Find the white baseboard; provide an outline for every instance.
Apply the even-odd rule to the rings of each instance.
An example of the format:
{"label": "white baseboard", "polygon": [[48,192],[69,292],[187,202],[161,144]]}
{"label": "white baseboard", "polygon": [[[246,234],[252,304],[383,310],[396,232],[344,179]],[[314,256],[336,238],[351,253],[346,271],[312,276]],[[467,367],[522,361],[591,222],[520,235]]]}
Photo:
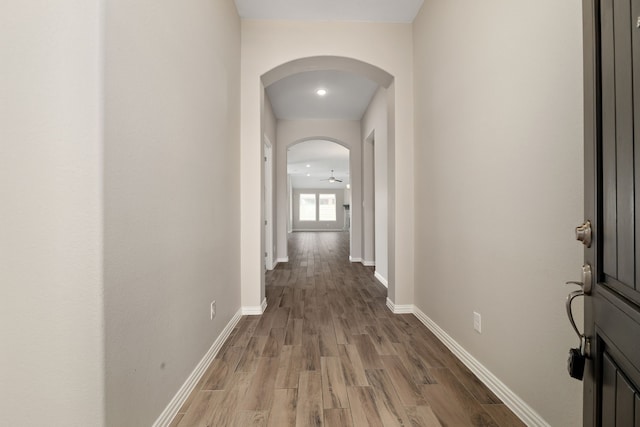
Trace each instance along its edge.
{"label": "white baseboard", "polygon": [[387,307],[395,314],[413,314],[414,312],[414,305],[410,304],[406,305],[397,305],[392,301],[388,298],[387,297],[386,303]]}
{"label": "white baseboard", "polygon": [[350,263],[351,262],[353,263],[358,262],[362,262],[362,259],[361,258],[357,258],[349,256]]}
{"label": "white baseboard", "polygon": [[170,425],[173,419],[201,378],[212,361],[215,357],[230,334],[241,318],[241,311],[239,310],[226,326],[210,348],[186,380],[161,414],[153,424],[153,427],[166,427]]}
{"label": "white baseboard", "polygon": [[268,265],[266,269],[270,271],[275,269],[279,263],[287,263],[288,261],[288,257],[284,258],[279,258],[274,260],[272,265],[269,267]]}
{"label": "white baseboard", "polygon": [[345,231],[344,229],[294,229],[293,232],[340,232]]}
{"label": "white baseboard", "polygon": [[476,359],[459,344],[424,313],[418,308],[414,306],[414,315],[446,345],[453,354],[465,365],[508,407],[528,426],[533,427],[550,427],[550,425],[531,407],[511,390],[491,372]]}
{"label": "white baseboard", "polygon": [[364,266],[370,266],[368,267],[375,266],[375,261],[371,261],[363,260],[362,263]]}
{"label": "white baseboard", "polygon": [[242,315],[262,315],[266,309],[267,305],[266,297],[262,302],[260,306],[245,306],[241,308]]}
{"label": "white baseboard", "polygon": [[395,305],[388,297],[386,300],[386,304],[389,309],[392,313],[394,313]]}
{"label": "white baseboard", "polygon": [[388,283],[387,279],[382,276],[378,271],[377,271],[374,272],[374,277],[384,286],[387,288],[388,288]]}

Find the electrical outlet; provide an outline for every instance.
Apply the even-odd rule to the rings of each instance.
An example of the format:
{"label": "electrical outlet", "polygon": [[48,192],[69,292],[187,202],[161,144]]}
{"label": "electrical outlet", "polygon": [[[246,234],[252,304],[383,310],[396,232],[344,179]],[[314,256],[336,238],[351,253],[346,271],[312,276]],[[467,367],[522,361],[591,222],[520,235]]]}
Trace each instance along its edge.
{"label": "electrical outlet", "polygon": [[210,305],[210,318],[211,320],[215,317],[216,313],[216,302],[217,301],[213,300]]}
{"label": "electrical outlet", "polygon": [[473,323],[474,330],[478,332],[479,333],[481,333],[481,317],[480,313],[474,312],[473,311],[474,321],[474,325]]}

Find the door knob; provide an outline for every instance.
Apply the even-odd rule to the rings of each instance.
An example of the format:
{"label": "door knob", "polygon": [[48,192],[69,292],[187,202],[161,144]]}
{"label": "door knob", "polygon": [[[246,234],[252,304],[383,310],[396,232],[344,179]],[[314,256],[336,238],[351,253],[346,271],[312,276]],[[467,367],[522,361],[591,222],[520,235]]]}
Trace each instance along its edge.
{"label": "door knob", "polygon": [[580,286],[582,288],[581,290],[586,296],[591,294],[593,284],[592,283],[593,278],[592,277],[592,270],[589,264],[582,265],[581,281],[567,281],[566,284],[572,284]]}
{"label": "door knob", "polygon": [[583,224],[575,228],[576,235],[576,239],[584,244],[588,249],[591,245],[592,241],[592,229],[591,224],[589,220],[586,220]]}

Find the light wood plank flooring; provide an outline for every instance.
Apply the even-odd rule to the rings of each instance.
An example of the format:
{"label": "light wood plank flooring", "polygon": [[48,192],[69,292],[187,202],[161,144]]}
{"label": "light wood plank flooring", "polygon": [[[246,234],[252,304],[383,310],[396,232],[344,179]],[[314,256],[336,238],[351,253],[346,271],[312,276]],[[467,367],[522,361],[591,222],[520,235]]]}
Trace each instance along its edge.
{"label": "light wood plank flooring", "polygon": [[437,338],[412,315],[394,315],[386,308],[386,289],[373,278],[373,269],[348,261],[349,249],[348,232],[323,232],[319,233],[293,233],[289,240],[289,261],[266,274],[267,311],[261,316],[244,316],[174,420],[171,426],[345,426],[524,426],[521,421],[463,365],[459,362]]}

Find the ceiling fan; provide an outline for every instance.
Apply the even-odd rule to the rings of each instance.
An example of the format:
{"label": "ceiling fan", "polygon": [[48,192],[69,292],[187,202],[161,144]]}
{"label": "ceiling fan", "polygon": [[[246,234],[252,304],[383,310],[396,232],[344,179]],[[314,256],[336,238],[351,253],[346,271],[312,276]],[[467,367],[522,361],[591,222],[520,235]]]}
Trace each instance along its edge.
{"label": "ceiling fan", "polygon": [[331,174],[329,178],[327,179],[323,179],[320,181],[327,181],[330,183],[338,182],[342,182],[344,181],[335,178],[334,175],[334,170],[331,170]]}

